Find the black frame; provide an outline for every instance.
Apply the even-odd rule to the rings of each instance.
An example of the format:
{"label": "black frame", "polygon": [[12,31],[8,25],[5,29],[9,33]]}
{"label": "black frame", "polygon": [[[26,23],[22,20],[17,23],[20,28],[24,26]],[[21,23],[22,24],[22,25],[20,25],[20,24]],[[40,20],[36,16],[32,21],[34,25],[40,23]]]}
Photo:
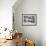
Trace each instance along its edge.
{"label": "black frame", "polygon": [[[37,24],[37,14],[22,14],[22,26],[36,26]],[[25,24],[27,23],[24,24],[24,15],[26,17],[27,16],[31,18],[32,18],[33,15],[35,19],[35,24],[30,24],[32,23],[28,24],[29,23]],[[33,20],[34,20],[34,19],[33,18]]]}

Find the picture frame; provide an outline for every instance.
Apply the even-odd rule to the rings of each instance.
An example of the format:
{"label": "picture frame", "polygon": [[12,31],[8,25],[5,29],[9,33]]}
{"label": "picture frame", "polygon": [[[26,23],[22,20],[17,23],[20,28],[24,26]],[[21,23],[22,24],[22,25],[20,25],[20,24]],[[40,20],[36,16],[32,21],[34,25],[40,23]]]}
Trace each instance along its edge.
{"label": "picture frame", "polygon": [[37,24],[37,14],[22,14],[22,26],[36,26]]}

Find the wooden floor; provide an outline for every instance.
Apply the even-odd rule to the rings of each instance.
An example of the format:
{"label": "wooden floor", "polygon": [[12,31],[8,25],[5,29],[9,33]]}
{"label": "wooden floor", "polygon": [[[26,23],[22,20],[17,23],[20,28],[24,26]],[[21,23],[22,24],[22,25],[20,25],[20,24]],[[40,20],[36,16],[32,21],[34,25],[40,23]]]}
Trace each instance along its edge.
{"label": "wooden floor", "polygon": [[0,46],[16,46],[15,43],[15,39],[11,40],[6,40],[6,42],[2,43]]}
{"label": "wooden floor", "polygon": [[[13,37],[12,35],[12,40],[1,39],[0,40],[0,46],[14,46],[18,45],[18,41],[19,41],[19,45],[23,46],[22,45],[21,42],[22,44],[21,40],[22,42],[22,36],[21,35],[23,34],[19,33],[16,33]],[[5,42],[3,42],[5,40],[7,41]],[[1,43],[2,41],[3,43]],[[17,41],[17,45],[16,43]]]}

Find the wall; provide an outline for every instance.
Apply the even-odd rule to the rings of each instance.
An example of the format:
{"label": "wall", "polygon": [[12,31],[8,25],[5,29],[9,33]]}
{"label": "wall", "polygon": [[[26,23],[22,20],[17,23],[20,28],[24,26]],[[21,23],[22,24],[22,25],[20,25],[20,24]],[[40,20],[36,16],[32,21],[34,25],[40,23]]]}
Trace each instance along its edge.
{"label": "wall", "polygon": [[12,28],[12,8],[13,4],[17,1],[15,0],[0,0],[0,27],[6,27],[10,29]]}
{"label": "wall", "polygon": [[[18,32],[22,32],[23,34],[24,39],[27,39],[25,38],[29,39],[34,40],[36,45],[37,46],[41,46],[41,37],[40,24],[40,14],[41,16],[40,12],[41,8],[41,3],[40,2],[42,1],[38,0],[23,0],[20,4],[19,6],[18,4],[17,8],[15,4],[13,8],[14,19],[15,21],[14,22],[15,26],[15,30],[18,30]],[[22,14],[37,14],[37,26],[22,26]]]}
{"label": "wall", "polygon": [[40,25],[41,29],[41,34],[42,46],[46,46],[46,0],[42,0],[41,3],[41,12],[40,21],[41,25],[40,23],[41,27]]}

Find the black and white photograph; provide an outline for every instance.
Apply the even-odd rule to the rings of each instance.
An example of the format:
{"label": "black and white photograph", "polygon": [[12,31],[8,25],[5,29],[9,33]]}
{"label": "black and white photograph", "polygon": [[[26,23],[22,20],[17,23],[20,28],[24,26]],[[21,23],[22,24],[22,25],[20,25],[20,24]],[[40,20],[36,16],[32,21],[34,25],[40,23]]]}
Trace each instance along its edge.
{"label": "black and white photograph", "polygon": [[37,25],[37,14],[22,14],[22,25],[29,26],[33,26]]}

